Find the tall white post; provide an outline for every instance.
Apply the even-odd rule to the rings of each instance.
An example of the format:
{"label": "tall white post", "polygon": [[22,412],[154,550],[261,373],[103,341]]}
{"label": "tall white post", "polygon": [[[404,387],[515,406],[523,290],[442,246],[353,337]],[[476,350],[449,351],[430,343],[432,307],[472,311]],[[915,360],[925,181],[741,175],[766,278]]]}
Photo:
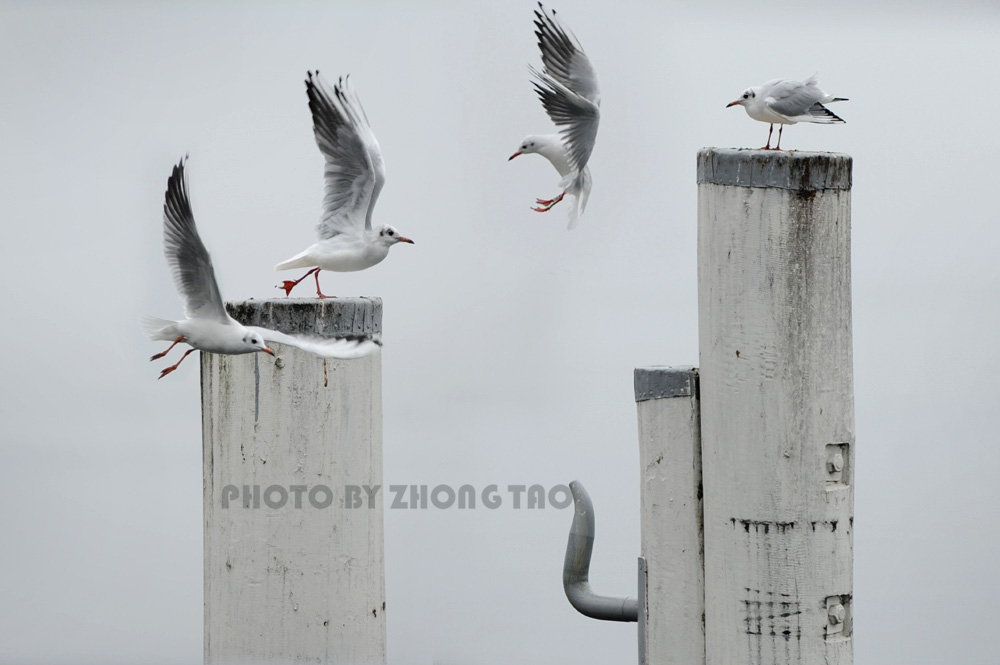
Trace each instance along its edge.
{"label": "tall white post", "polygon": [[[288,346],[275,345],[277,359],[261,353],[233,356],[202,353],[202,392],[204,483],[205,662],[213,664],[281,662],[380,664],[386,663],[382,491],[382,458],[381,353],[354,360],[324,359]],[[290,334],[307,333],[328,336],[381,332],[381,300],[340,298],[333,300],[276,300],[229,303],[229,312],[241,323],[266,327]]]}
{"label": "tall white post", "polygon": [[704,149],[698,156],[698,242],[700,377],[706,589],[706,652],[708,665],[753,664],[848,665],[852,663],[853,492],[854,430],[850,268],[850,209],[851,159],[847,155],[774,151]]}
{"label": "tall white post", "polygon": [[697,369],[655,367],[635,369],[635,397],[637,404],[641,478],[641,549],[646,571],[644,603],[639,609],[641,626],[640,662],[652,665],[705,665],[704,611],[705,607],[704,567],[702,541],[702,486],[700,424]]}

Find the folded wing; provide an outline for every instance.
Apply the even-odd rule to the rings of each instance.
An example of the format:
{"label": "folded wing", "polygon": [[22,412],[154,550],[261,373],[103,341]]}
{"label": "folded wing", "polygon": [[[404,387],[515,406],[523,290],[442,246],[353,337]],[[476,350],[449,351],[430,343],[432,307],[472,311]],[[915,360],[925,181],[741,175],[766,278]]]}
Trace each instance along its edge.
{"label": "folded wing", "polygon": [[779,80],[774,82],[766,93],[765,101],[769,109],[779,114],[790,118],[807,114],[813,106],[822,100],[825,95],[816,85],[815,77],[811,77],[805,83],[794,81]]}

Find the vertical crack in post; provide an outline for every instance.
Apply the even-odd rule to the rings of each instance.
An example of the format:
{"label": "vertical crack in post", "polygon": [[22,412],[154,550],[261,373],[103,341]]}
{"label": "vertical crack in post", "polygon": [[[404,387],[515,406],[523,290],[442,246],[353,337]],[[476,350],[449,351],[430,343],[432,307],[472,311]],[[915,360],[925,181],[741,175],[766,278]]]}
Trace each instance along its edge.
{"label": "vertical crack in post", "polygon": [[254,424],[257,424],[259,416],[259,403],[260,383],[259,356],[255,352],[254,357],[254,363],[255,365],[254,370],[255,382],[254,405]]}

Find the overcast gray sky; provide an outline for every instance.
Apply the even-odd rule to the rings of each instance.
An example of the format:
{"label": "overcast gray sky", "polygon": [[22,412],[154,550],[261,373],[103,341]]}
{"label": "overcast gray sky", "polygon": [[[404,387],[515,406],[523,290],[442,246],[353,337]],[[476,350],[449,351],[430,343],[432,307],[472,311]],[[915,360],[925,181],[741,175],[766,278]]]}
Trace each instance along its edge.
{"label": "overcast gray sky", "polygon": [[[836,107],[847,125],[788,127],[783,148],[846,152],[854,157],[853,266],[857,438],[855,568],[855,662],[980,663],[995,659],[994,631],[1000,617],[998,449],[1000,230],[995,194],[1000,16],[996,3],[819,4],[722,2],[691,9],[687,3],[565,0],[554,5],[582,42],[598,73],[603,95],[589,207],[576,232],[565,231],[565,206],[539,216],[527,205],[556,193],[557,174],[537,155],[506,161],[524,135],[552,129],[531,89],[525,65],[538,62],[530,1],[516,2],[1,3],[0,12],[0,199],[2,203],[6,349],[0,381],[0,663],[200,663],[202,656],[202,522],[200,401],[196,362],[160,382],[135,319],[141,313],[177,318],[183,312],[162,256],[162,197],[171,166],[186,152],[194,212],[227,299],[275,296],[273,265],[311,244],[322,198],[322,158],[314,144],[303,83],[306,69],[351,74],[386,158],[387,180],[374,218],[417,240],[369,271],[322,277],[326,293],[381,296],[384,301],[384,447],[386,484],[557,484],[580,478],[596,502],[598,534],[591,579],[599,592],[633,594],[639,542],[638,463],[632,369],[652,364],[697,364],[695,154],[701,146],[760,147],[768,129],[727,104],[746,88],[776,77],[803,79],[818,70],[824,90],[851,100]],[[635,624],[595,623],[571,610],[561,591],[561,567],[570,511],[385,511],[388,644],[390,663],[628,663],[636,658]]]}

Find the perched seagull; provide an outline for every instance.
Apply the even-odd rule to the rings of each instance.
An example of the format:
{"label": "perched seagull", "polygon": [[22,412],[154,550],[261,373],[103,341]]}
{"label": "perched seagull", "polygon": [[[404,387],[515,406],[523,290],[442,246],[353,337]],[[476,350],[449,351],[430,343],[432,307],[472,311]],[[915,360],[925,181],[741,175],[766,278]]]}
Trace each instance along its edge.
{"label": "perched seagull", "polygon": [[775,79],[756,87],[749,88],[737,99],[728,104],[726,108],[742,104],[750,118],[770,124],[769,136],[764,150],[770,149],[770,141],[774,123],[780,124],[778,141],[774,149],[779,149],[783,124],[795,124],[799,122],[809,122],[823,124],[841,124],[845,122],[822,104],[849,100],[828,95],[818,88],[817,73],[804,82]]}
{"label": "perched seagull", "polygon": [[273,355],[259,331],[244,327],[229,316],[224,307],[215,277],[210,256],[198,233],[188,197],[184,168],[185,158],[174,167],[168,182],[164,210],[164,252],[176,285],[185,302],[185,321],[172,321],[146,316],[140,318],[140,325],[152,340],[173,341],[166,350],[151,357],[150,361],[162,358],[179,343],[184,342],[191,346],[176,364],[162,370],[159,379],[174,371],[187,356],[195,350],[226,354],[241,354],[261,351]]}
{"label": "perched seagull", "polygon": [[371,220],[374,207],[385,181],[384,162],[377,142],[361,104],[347,78],[341,78],[330,93],[317,73],[308,72],[306,86],[317,145],[326,158],[324,211],[317,229],[319,241],[297,255],[277,265],[276,270],[311,267],[307,273],[297,280],[285,280],[281,286],[288,296],[297,284],[310,275],[315,275],[318,298],[324,298],[318,280],[320,270],[344,272],[364,270],[384,260],[392,246],[400,242],[413,244],[413,240],[402,236],[392,226],[384,225],[373,231]]}
{"label": "perched seagull", "polygon": [[150,361],[162,358],[179,343],[184,342],[191,346],[176,364],[162,370],[159,379],[174,371],[187,356],[195,350],[226,354],[241,354],[259,351],[276,355],[266,342],[289,345],[325,358],[351,359],[367,355],[382,345],[379,336],[348,336],[333,338],[302,335],[289,335],[262,327],[243,326],[228,315],[221,299],[210,256],[197,231],[188,196],[184,169],[185,163],[183,159],[174,169],[169,179],[164,208],[164,251],[177,287],[185,301],[186,320],[173,321],[147,316],[140,317],[140,325],[151,339],[173,342],[166,350],[151,357]]}
{"label": "perched seagull", "polygon": [[524,139],[509,160],[522,154],[537,153],[548,159],[562,177],[558,186],[564,190],[551,200],[537,199],[536,212],[547,212],[568,194],[576,199],[569,213],[569,229],[574,228],[587,203],[592,183],[588,162],[594,146],[600,118],[600,95],[595,72],[580,43],[570,30],[561,24],[554,10],[549,14],[539,2],[539,9],[535,10],[538,43],[543,63],[542,73],[529,66],[529,70],[535,78],[534,86],[544,108],[554,124],[561,128],[558,134],[530,135]]}

